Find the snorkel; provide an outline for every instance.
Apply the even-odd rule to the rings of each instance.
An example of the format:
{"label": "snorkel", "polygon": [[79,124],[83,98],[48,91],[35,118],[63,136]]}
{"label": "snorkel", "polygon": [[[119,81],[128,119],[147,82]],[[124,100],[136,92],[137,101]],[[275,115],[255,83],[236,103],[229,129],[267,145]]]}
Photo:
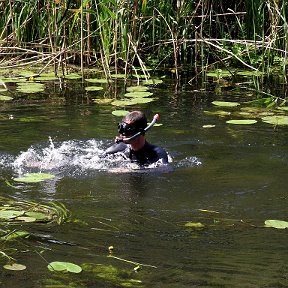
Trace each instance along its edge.
{"label": "snorkel", "polygon": [[153,116],[153,120],[151,122],[146,128],[141,131],[140,131],[129,137],[121,138],[117,137],[116,139],[116,143],[124,142],[133,140],[141,135],[144,135],[149,129],[153,127],[156,122],[160,119],[160,115],[158,113]]}

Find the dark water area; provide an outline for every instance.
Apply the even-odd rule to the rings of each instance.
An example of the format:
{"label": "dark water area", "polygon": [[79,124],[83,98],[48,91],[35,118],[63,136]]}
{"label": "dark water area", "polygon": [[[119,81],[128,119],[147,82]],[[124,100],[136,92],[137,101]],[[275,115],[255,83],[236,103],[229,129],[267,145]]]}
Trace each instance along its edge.
{"label": "dark water area", "polygon": [[[28,101],[21,97],[11,102],[0,103],[0,186],[1,196],[34,202],[60,201],[71,211],[71,221],[60,225],[28,223],[19,228],[28,230],[33,234],[57,240],[53,242],[28,239],[2,244],[1,250],[17,248],[11,252],[12,256],[28,268],[23,271],[9,271],[1,268],[0,287],[225,287],[288,287],[287,231],[264,227],[265,219],[287,220],[288,126],[275,126],[259,121],[253,125],[230,125],[225,122],[231,118],[208,115],[205,111],[220,110],[211,104],[212,100],[246,101],[252,98],[250,93],[232,89],[216,93],[214,88],[207,92],[187,84],[175,88],[174,80],[165,80],[163,84],[150,89],[157,101],[125,108],[129,110],[142,109],[150,120],[155,113],[160,113],[162,126],[152,128],[147,134],[147,140],[166,149],[170,156],[172,169],[168,171],[134,170],[122,173],[113,168],[130,167],[120,159],[104,159],[99,156],[112,143],[117,131],[117,124],[121,118],[111,115],[112,111],[118,108],[93,102],[94,98],[109,98],[123,94],[125,90],[122,82],[109,89],[103,83],[104,91],[86,92],[80,81],[68,81],[64,90],[50,84],[44,94],[46,101],[41,94]],[[48,263],[54,261],[66,261],[81,265],[91,265],[118,269],[116,274],[84,270],[79,274],[50,272],[47,268]],[[12,178],[30,172],[48,172],[56,175],[54,179],[38,183],[24,184],[14,183]],[[204,224],[202,228],[190,228],[184,225],[191,222]],[[135,265],[122,259],[144,264],[138,272],[134,272]],[[115,247],[111,257],[108,250],[109,245]],[[7,262],[5,258],[0,258],[2,266]],[[216,125],[212,128],[203,128],[203,125]],[[5,181],[14,184],[9,187]],[[133,278],[134,282],[126,281]]]}

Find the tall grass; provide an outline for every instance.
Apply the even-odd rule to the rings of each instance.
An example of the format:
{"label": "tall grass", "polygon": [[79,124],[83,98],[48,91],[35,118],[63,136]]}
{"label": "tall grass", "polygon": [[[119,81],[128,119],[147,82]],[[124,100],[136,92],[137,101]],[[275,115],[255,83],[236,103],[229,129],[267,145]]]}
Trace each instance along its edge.
{"label": "tall grass", "polygon": [[288,31],[287,21],[288,5],[286,0],[241,0],[237,1],[219,0],[197,0],[193,1],[175,0],[75,0],[5,0],[0,2],[0,68],[6,68],[15,65],[26,65],[37,62],[47,65],[54,64],[56,73],[61,66],[64,72],[68,63],[81,64],[82,68],[86,65],[102,65],[107,77],[113,72],[137,73],[139,66],[145,75],[149,78],[148,67],[173,69],[177,78],[182,69],[200,73],[214,66],[227,66],[244,67],[269,73],[276,64],[281,68],[281,73],[286,76],[287,71]]}

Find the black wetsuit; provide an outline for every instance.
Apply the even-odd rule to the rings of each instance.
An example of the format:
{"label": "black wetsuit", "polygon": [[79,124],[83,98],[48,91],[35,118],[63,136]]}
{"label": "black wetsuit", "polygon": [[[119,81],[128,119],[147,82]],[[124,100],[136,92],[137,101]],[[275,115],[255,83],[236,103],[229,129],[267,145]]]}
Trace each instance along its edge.
{"label": "black wetsuit", "polygon": [[167,164],[168,162],[168,157],[166,151],[162,148],[155,145],[151,144],[146,141],[144,147],[137,151],[132,150],[130,145],[122,142],[121,143],[117,143],[108,148],[105,152],[106,155],[111,154],[113,154],[119,152],[123,153],[127,159],[129,159],[133,162],[135,162],[142,166],[147,165],[149,165],[158,161],[159,159],[161,162],[161,164]]}

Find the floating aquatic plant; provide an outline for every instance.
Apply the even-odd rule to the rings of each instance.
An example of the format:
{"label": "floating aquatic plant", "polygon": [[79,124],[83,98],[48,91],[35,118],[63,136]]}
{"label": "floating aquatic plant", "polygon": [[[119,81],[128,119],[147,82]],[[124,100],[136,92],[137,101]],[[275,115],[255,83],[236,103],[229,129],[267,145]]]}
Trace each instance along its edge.
{"label": "floating aquatic plant", "polygon": [[213,101],[212,104],[217,106],[226,107],[235,107],[240,105],[240,104],[236,102],[220,101]]}
{"label": "floating aquatic plant", "polygon": [[226,123],[230,124],[239,125],[249,125],[257,123],[257,120],[251,119],[234,119],[226,121]]}
{"label": "floating aquatic plant", "polygon": [[273,116],[267,116],[262,118],[262,121],[269,124],[276,125],[288,125],[288,116],[282,115],[275,115]]}
{"label": "floating aquatic plant", "polygon": [[90,263],[86,263],[82,265],[83,271],[89,273],[93,274],[96,278],[100,278],[103,281],[110,283],[116,287],[142,287],[142,281],[137,279],[135,279],[135,272],[136,270],[131,271],[117,268],[111,265],[96,264]]}
{"label": "floating aquatic plant", "polygon": [[48,266],[47,266],[50,271],[64,272],[77,273],[78,273],[82,272],[82,268],[80,266],[70,262],[65,262],[55,261],[50,263],[49,262]]}
{"label": "floating aquatic plant", "polygon": [[278,109],[284,111],[288,111],[288,106],[284,106],[286,107],[278,107]]}
{"label": "floating aquatic plant", "polygon": [[130,78],[129,75],[123,74],[111,74],[111,78],[123,79]]}
{"label": "floating aquatic plant", "polygon": [[49,180],[54,178],[55,176],[49,173],[26,173],[21,177],[17,177],[13,179],[14,181],[28,183],[35,183],[44,181]]}
{"label": "floating aquatic plant", "polygon": [[205,226],[205,225],[199,222],[188,222],[183,225],[187,228],[195,229],[204,228]]}
{"label": "floating aquatic plant", "polygon": [[132,101],[130,100],[114,100],[114,101],[110,103],[114,106],[122,106],[122,107],[126,106],[133,105]]}
{"label": "floating aquatic plant", "polygon": [[287,221],[277,220],[266,220],[265,223],[265,227],[269,227],[279,229],[284,229],[288,228],[288,223]]}
{"label": "floating aquatic plant", "polygon": [[4,96],[0,95],[0,101],[8,101],[13,99],[13,97],[8,96]]}
{"label": "floating aquatic plant", "polygon": [[84,90],[89,91],[98,91],[103,90],[103,87],[99,86],[89,86],[84,88],[86,89]]}
{"label": "floating aquatic plant", "polygon": [[7,264],[3,266],[4,269],[9,270],[17,271],[21,271],[26,269],[26,266],[22,264],[16,263],[10,263],[12,264]]}
{"label": "floating aquatic plant", "polygon": [[148,90],[148,87],[147,86],[143,86],[139,85],[140,86],[133,86],[127,87],[126,91],[129,92],[138,92],[143,91],[141,92],[146,91]]}
{"label": "floating aquatic plant", "polygon": [[19,121],[22,122],[30,122],[28,123],[37,122],[44,122],[48,120],[49,120],[49,118],[45,116],[31,116],[29,117],[23,117],[19,118]]}
{"label": "floating aquatic plant", "polygon": [[141,97],[139,98],[144,97],[148,97],[152,95],[153,95],[153,93],[146,91],[132,91],[134,92],[130,92],[123,95],[126,97],[136,98]]}
{"label": "floating aquatic plant", "polygon": [[38,81],[54,81],[59,79],[59,77],[54,75],[56,74],[54,72],[50,72],[48,73],[44,73],[39,76],[35,77],[35,80]]}
{"label": "floating aquatic plant", "polygon": [[157,85],[163,83],[163,80],[159,79],[148,79],[150,80],[145,80],[141,83],[144,85]]}
{"label": "floating aquatic plant", "polygon": [[113,80],[105,79],[93,78],[89,78],[91,79],[86,79],[84,80],[90,83],[106,84],[110,82],[113,82]]}
{"label": "floating aquatic plant", "polygon": [[65,75],[65,77],[63,78],[70,80],[75,80],[83,78],[82,77],[80,74],[76,73],[72,73]]}
{"label": "floating aquatic plant", "polygon": [[13,231],[8,231],[4,233],[5,234],[0,237],[1,242],[2,241],[11,241],[21,238],[25,238],[29,237],[30,233],[26,231],[16,230],[11,230]]}
{"label": "floating aquatic plant", "polygon": [[13,222],[49,222],[56,221],[59,225],[67,220],[69,216],[69,212],[63,204],[59,203],[53,203],[41,204],[33,202],[23,201],[17,201],[4,197],[0,197],[0,221]]}
{"label": "floating aquatic plant", "polygon": [[218,110],[216,111],[204,111],[205,114],[213,116],[224,117],[232,115],[230,114],[232,113],[228,111]]}
{"label": "floating aquatic plant", "polygon": [[112,111],[112,115],[121,117],[126,116],[129,112],[130,111],[122,110],[114,110],[116,111]]}
{"label": "floating aquatic plant", "polygon": [[45,85],[41,83],[29,82],[21,82],[17,83],[17,91],[24,93],[34,93],[43,92],[45,89]]}
{"label": "floating aquatic plant", "polygon": [[105,104],[109,104],[114,101],[114,99],[108,98],[105,98],[101,99],[94,99],[92,100],[93,102],[101,105]]}
{"label": "floating aquatic plant", "polygon": [[202,126],[204,128],[213,128],[217,125],[211,124],[207,124]]}

